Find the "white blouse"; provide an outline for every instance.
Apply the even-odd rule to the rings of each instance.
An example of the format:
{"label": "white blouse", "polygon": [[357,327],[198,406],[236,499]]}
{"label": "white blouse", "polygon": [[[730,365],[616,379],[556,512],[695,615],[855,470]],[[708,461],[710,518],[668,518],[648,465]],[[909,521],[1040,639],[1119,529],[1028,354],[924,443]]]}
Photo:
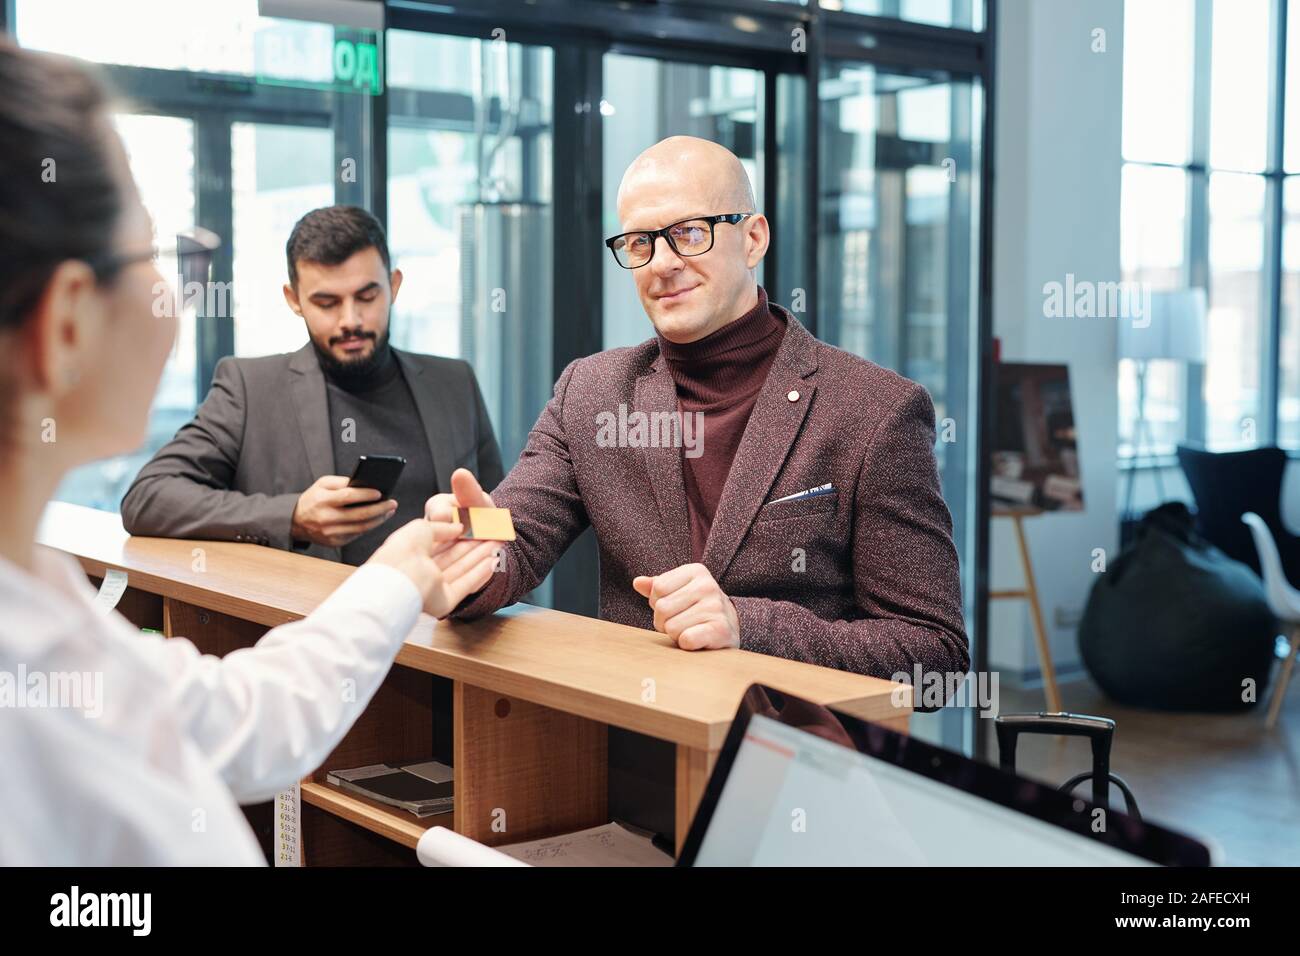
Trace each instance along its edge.
{"label": "white blouse", "polygon": [[77,563],[66,555],[38,547],[36,576],[0,558],[0,865],[260,865],[266,862],[238,804],[265,801],[319,767],[371,700],[420,613],[421,601],[416,585],[394,568],[371,564],[359,568],[308,618],[272,629],[255,645],[218,657],[201,654],[189,640],[142,633],[116,612],[106,612],[93,603],[94,591]]}

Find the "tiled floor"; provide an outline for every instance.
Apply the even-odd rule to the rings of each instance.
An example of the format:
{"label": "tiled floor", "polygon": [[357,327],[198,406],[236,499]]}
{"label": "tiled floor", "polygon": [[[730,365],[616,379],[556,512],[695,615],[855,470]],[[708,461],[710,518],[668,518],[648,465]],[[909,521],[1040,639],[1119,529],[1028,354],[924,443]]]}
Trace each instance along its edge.
{"label": "tiled floor", "polygon": [[[1222,864],[1300,866],[1300,683],[1293,679],[1276,729],[1267,732],[1264,725],[1266,701],[1253,712],[1227,715],[1143,711],[1112,704],[1091,681],[1079,681],[1061,686],[1065,710],[1110,717],[1117,721],[1111,767],[1133,789],[1143,816],[1218,844]],[[1018,746],[1017,770],[1056,785],[1092,766],[1086,739],[1024,736]],[[1042,692],[1001,688],[1002,713],[1045,710]],[[1122,807],[1122,796],[1112,787],[1112,802]]]}

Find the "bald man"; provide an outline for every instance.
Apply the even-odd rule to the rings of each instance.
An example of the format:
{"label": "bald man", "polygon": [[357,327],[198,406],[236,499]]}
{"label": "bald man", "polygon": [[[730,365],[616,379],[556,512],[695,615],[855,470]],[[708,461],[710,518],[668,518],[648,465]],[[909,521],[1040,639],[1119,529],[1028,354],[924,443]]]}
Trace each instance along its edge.
{"label": "bald man", "polygon": [[617,197],[622,232],[605,243],[630,275],[655,334],[640,346],[613,349],[572,362],[561,375],[519,461],[491,497],[463,470],[452,475],[453,493],[434,496],[425,506],[428,518],[448,521],[455,506],[498,505],[512,510],[518,536],[490,585],[457,608],[453,616],[472,619],[514,602],[538,585],[569,545],[590,524],[600,548],[600,617],[661,632],[687,652],[735,647],[884,678],[901,673],[965,673],[969,664],[951,519],[938,487],[933,404],[923,387],[870,362],[820,342],[756,283],[756,270],[769,246],[770,232],[739,159],[718,144],[690,137],[672,137],[645,150],[627,169]]}

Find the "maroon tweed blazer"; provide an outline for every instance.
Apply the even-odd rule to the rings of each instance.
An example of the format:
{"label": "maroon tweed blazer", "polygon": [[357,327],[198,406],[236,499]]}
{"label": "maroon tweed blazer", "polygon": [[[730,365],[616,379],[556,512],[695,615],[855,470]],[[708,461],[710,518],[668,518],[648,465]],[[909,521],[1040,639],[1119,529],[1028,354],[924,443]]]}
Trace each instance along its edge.
{"label": "maroon tweed blazer", "polygon": [[[817,339],[780,306],[787,329],[740,443],[715,514],[703,561],[737,609],[742,649],[885,678],[919,664],[927,671],[964,673],[970,667],[950,515],[940,493],[934,452],[934,407],[924,387]],[[518,537],[504,551],[503,569],[484,590],[458,607],[452,616],[473,619],[518,600],[539,584],[568,546],[589,524],[594,527],[600,551],[600,617],[649,630],[654,613],[630,585],[634,576],[659,574],[692,561],[681,447],[612,447],[597,438],[601,413],[677,412],[674,383],[653,339],[634,347],[612,349],[574,361],[563,371],[518,463],[492,494],[496,505],[511,509]],[[836,492],[790,503],[775,500],[829,482]]]}

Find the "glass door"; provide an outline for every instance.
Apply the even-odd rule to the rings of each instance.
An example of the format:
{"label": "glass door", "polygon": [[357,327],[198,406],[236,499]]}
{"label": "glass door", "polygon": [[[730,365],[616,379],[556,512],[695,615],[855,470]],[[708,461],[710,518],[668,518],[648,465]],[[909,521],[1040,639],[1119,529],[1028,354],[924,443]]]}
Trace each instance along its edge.
{"label": "glass door", "polygon": [[[952,514],[966,606],[967,632],[974,641],[976,545],[978,303],[980,140],[983,117],[982,90],[975,80],[940,73],[919,75],[892,72],[865,62],[830,60],[824,66],[820,82],[819,261],[819,336],[824,340],[893,370],[925,386],[934,400],[937,438],[935,450],[944,497]],[[970,711],[949,707],[934,721],[918,716],[914,732],[961,748]]]}
{"label": "glass door", "polygon": [[[545,46],[392,29],[388,31],[389,120],[387,144],[388,186],[388,238],[394,263],[403,270],[403,285],[393,313],[392,342],[399,348],[466,359],[474,368],[508,471],[517,460],[553,388],[552,349],[552,228],[553,53]],[[550,577],[526,599],[533,604],[552,604]]]}
{"label": "glass door", "polygon": [[404,283],[394,313],[393,344],[412,350],[464,358],[473,365],[499,440],[506,469],[514,465],[551,391],[552,224],[551,219],[552,53],[549,47],[397,30],[388,31],[390,99],[388,146],[388,236],[395,263],[403,269]]}

